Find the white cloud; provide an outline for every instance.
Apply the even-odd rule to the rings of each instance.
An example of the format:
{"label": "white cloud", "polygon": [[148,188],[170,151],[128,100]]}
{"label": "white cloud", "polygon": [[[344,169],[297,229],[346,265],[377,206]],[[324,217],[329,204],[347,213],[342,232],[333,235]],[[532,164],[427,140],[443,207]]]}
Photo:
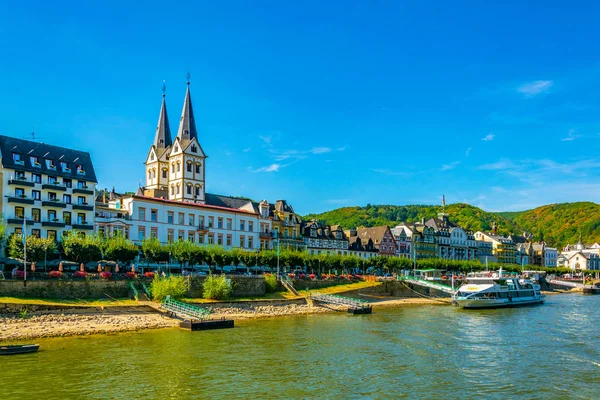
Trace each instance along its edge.
{"label": "white cloud", "polygon": [[281,165],[275,163],[268,166],[263,167],[253,170],[251,171],[255,173],[260,172],[279,172]]}
{"label": "white cloud", "polygon": [[341,147],[337,148],[337,151],[345,151],[348,147],[346,146]]}
{"label": "white cloud", "polygon": [[267,135],[259,135],[259,139],[261,139],[265,144],[270,146],[271,145],[272,137],[273,136]]}
{"label": "white cloud", "polygon": [[537,80],[539,81],[534,81],[526,83],[518,87],[517,88],[517,92],[522,93],[526,97],[533,97],[541,93],[547,92],[553,85],[553,81],[549,80]]}
{"label": "white cloud", "polygon": [[572,141],[580,137],[581,137],[581,135],[575,134],[575,129],[570,129],[567,137],[561,139],[561,141]]}
{"label": "white cloud", "polygon": [[483,138],[482,137],[482,141],[490,141],[494,140],[495,136],[494,134],[490,133],[487,135]]}
{"label": "white cloud", "polygon": [[249,152],[251,149],[250,147],[243,149],[242,151],[245,153]]}
{"label": "white cloud", "polygon": [[455,168],[456,166],[460,164],[460,161],[456,161],[449,164],[443,164],[441,168],[442,171],[451,170]]}
{"label": "white cloud", "polygon": [[310,150],[311,153],[317,155],[315,154],[320,154],[327,153],[332,151],[332,149],[327,147],[315,147]]}
{"label": "white cloud", "polygon": [[470,152],[472,149],[472,147],[470,147],[466,150],[466,154],[464,154],[468,157],[470,153]]}

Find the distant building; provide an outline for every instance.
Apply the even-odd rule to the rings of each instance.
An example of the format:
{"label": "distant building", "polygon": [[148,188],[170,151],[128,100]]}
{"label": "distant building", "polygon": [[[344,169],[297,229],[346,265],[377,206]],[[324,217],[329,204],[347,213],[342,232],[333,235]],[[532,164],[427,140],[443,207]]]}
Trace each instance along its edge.
{"label": "distant building", "polygon": [[360,238],[363,243],[368,243],[370,240],[373,244],[374,248],[378,251],[379,255],[386,256],[392,256],[396,255],[397,248],[395,239],[389,227],[387,226],[366,227],[360,227],[356,228],[356,236]]}
{"label": "distant building", "polygon": [[517,264],[517,247],[512,240],[506,237],[491,233],[484,233],[479,231],[474,234],[476,241],[492,243],[492,255],[497,257],[497,263],[510,264]]}
{"label": "distant building", "polygon": [[600,246],[596,242],[592,245],[584,245],[580,239],[576,245],[567,245],[557,257],[557,267],[567,267],[576,270],[600,270]]}
{"label": "distant building", "polygon": [[77,235],[85,235],[93,231],[94,226],[95,208],[94,198],[97,181],[95,171],[89,153],[57,146],[0,135],[1,169],[1,190],[0,211],[8,227],[7,234],[21,234],[25,217],[27,234],[61,241],[62,233],[74,231]]}
{"label": "distant building", "polygon": [[396,256],[403,258],[412,258],[412,231],[406,226],[402,224],[390,229],[391,230],[396,242],[397,251],[396,252]]}
{"label": "distant building", "polygon": [[321,225],[316,219],[308,222],[303,221],[301,225],[301,230],[307,250],[310,254],[331,254],[348,255],[349,241],[342,228],[338,225],[328,226],[330,225]]}

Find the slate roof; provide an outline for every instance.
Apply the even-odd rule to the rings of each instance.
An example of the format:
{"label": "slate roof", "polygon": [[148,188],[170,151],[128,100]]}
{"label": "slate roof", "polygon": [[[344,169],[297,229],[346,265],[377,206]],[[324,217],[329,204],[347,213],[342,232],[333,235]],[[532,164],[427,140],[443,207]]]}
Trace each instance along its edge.
{"label": "slate roof", "polygon": [[[207,205],[237,209],[245,206],[249,203],[252,203],[252,201],[247,199],[243,199],[226,196],[207,193],[205,193],[205,201]],[[256,212],[258,212],[258,208],[256,206]]]}
{"label": "slate roof", "polygon": [[363,243],[368,242],[369,239],[372,239],[377,245],[381,243],[386,232],[389,228],[386,226],[379,226],[375,227],[368,228],[362,227],[357,228],[357,236],[360,237]]}
{"label": "slate roof", "polygon": [[186,148],[190,141],[195,138],[198,139],[190,92],[189,83],[188,83],[185,98],[179,125],[177,137],[179,137],[182,142],[181,145],[182,148]]}
{"label": "slate roof", "polygon": [[159,159],[169,150],[172,143],[169,120],[167,114],[166,103],[164,95],[163,96],[160,113],[155,136],[154,143],[156,154]]}
{"label": "slate roof", "polygon": [[455,224],[450,221],[445,221],[441,219],[437,218],[430,218],[429,220],[425,222],[425,225],[432,227],[437,231],[448,228],[454,228],[459,226]]}
{"label": "slate roof", "polygon": [[[62,177],[70,179],[81,180],[97,183],[96,175],[93,166],[90,154],[86,152],[51,145],[39,142],[35,142],[6,136],[0,135],[0,150],[2,157],[2,164],[4,168],[9,168],[24,171]],[[23,161],[23,165],[15,163],[13,159],[13,151],[21,154]],[[36,167],[31,164],[30,156],[35,156],[39,157],[40,166]],[[53,160],[56,168],[52,169],[48,168],[44,159],[49,159]],[[60,161],[68,162],[71,170],[61,170]],[[85,175],[78,174],[75,165],[80,164],[85,172]]]}

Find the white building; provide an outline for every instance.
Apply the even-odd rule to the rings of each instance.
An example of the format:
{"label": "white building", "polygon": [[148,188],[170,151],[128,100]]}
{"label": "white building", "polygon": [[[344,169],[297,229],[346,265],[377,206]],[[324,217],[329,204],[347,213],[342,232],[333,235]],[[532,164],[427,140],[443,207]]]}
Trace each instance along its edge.
{"label": "white building", "polygon": [[548,267],[557,267],[558,250],[556,248],[546,247],[544,249],[544,254],[545,266]]}
{"label": "white building", "polygon": [[94,229],[96,175],[89,153],[41,143],[4,136],[0,136],[1,164],[1,192],[0,211],[8,227],[7,234],[22,234],[23,219],[26,219],[27,234],[35,236],[59,240],[64,232],[74,231],[82,236]]}
{"label": "white building", "polygon": [[567,245],[557,258],[557,266],[562,267],[568,267],[574,270],[600,270],[600,247],[597,243],[588,246],[584,245],[580,239],[578,243],[574,245]]}
{"label": "white building", "polygon": [[205,163],[207,157],[199,142],[188,81],[183,108],[176,137],[172,140],[164,93],[155,135],[145,162],[146,185],[138,190],[135,195],[118,195],[112,191],[108,199],[98,199],[96,225],[97,232],[102,235],[113,235],[117,232],[137,243],[154,236],[164,243],[182,240],[208,245],[215,244],[228,248],[237,247],[250,250],[273,247],[273,226],[269,203],[264,200],[258,203],[248,199],[211,194],[205,192]]}

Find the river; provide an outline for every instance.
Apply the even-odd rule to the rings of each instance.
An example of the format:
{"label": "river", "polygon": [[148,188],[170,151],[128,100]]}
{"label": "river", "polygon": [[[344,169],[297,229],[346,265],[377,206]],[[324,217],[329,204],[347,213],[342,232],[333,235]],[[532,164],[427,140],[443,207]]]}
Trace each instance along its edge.
{"label": "river", "polygon": [[585,296],[578,294],[549,295],[545,305],[524,308],[472,311],[446,306],[416,306],[376,310],[370,317],[335,314],[286,317],[259,320],[237,321],[235,329],[199,332],[171,329],[100,336],[42,339],[39,353],[0,358],[2,381],[0,399],[98,399],[277,398],[421,398],[425,399],[512,398],[596,398],[600,392],[600,296]]}

